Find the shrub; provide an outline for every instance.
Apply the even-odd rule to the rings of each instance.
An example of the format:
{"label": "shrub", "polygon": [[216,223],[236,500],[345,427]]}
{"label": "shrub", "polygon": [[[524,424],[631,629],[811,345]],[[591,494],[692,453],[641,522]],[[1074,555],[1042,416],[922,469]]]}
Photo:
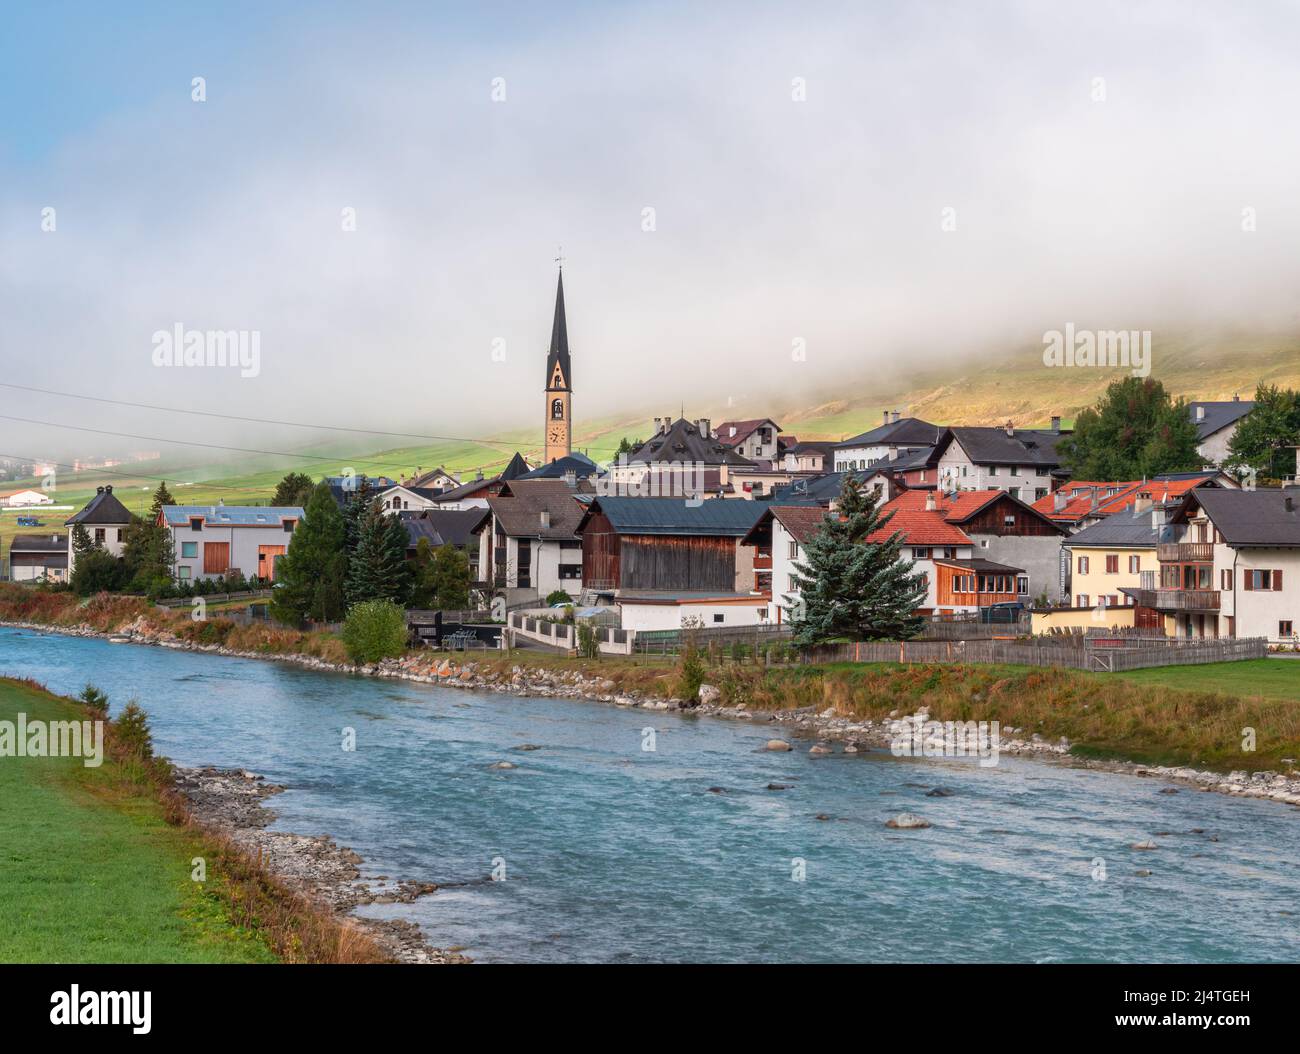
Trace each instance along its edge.
{"label": "shrub", "polygon": [[680,652],[676,690],[675,694],[690,704],[698,700],[699,689],[705,678],[705,666],[699,651],[693,643],[687,643]]}
{"label": "shrub", "polygon": [[150,759],[153,753],[151,733],[149,729],[147,715],[135,699],[128,702],[119,716],[113,723],[114,738],[121,749],[128,754],[144,760]]}
{"label": "shrub", "polygon": [[557,589],[548,594],[545,603],[549,607],[559,604],[572,605],[574,602],[570,594],[566,591],[562,589]]}
{"label": "shrub", "polygon": [[400,656],[405,649],[407,641],[407,629],[404,609],[390,600],[370,600],[353,605],[346,617],[342,632],[343,642],[352,661],[359,664],[372,663],[384,658]]}
{"label": "shrub", "polygon": [[599,658],[599,644],[595,630],[591,624],[583,622],[577,626],[577,650],[580,657],[587,659]]}
{"label": "shrub", "polygon": [[83,704],[96,711],[107,712],[109,702],[107,694],[88,682],[78,697]]}

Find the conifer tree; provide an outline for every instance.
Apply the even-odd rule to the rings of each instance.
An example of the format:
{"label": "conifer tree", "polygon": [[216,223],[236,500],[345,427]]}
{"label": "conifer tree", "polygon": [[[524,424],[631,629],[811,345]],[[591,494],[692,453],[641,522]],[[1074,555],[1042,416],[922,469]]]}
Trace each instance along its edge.
{"label": "conifer tree", "polygon": [[161,481],[153,496],[150,512],[150,519],[156,522],[163,506],[171,506],[177,504],[168,490],[165,481]]}
{"label": "conifer tree", "polygon": [[881,517],[875,490],[864,490],[857,479],[849,474],[844,481],[837,509],[826,516],[819,531],[803,546],[804,562],[795,562],[795,583],[800,592],[800,603],[791,607],[797,646],[804,647],[836,640],[908,639],[916,634],[923,620],[913,613],[926,595],[924,580],[901,555],[902,537],[887,531],[889,517]]}
{"label": "conifer tree", "polygon": [[348,607],[369,600],[384,599],[405,605],[410,597],[410,571],[405,557],[408,534],[399,517],[386,515],[377,500],[372,500],[357,521],[357,541],[349,557],[345,591]]}
{"label": "conifer tree", "polygon": [[293,534],[286,553],[277,565],[277,583],[271,604],[273,618],[294,626],[306,618],[322,622],[341,621],[345,611],[344,586],[347,562],[344,515],[339,509],[327,484],[322,481],[313,491],[304,510],[304,515]]}
{"label": "conifer tree", "polygon": [[470,575],[468,558],[464,552],[451,544],[445,544],[436,551],[433,562],[433,577],[436,584],[436,594],[438,607],[444,610],[464,610],[470,606]]}

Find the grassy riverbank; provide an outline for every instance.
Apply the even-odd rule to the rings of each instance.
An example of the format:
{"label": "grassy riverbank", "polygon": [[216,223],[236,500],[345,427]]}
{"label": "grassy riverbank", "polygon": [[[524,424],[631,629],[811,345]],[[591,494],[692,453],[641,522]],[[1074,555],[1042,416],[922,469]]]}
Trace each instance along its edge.
{"label": "grassy riverbank", "polygon": [[[182,804],[171,791],[167,764],[145,756],[136,740],[109,726],[105,761],[98,768],[86,768],[80,758],[0,757],[0,924],[0,962],[175,962],[376,961],[380,956],[369,939],[293,894],[220,837],[189,824]],[[0,720],[67,721],[99,717],[79,704],[53,695],[31,683],[0,678]],[[193,880],[195,857],[206,862],[205,881]]]}

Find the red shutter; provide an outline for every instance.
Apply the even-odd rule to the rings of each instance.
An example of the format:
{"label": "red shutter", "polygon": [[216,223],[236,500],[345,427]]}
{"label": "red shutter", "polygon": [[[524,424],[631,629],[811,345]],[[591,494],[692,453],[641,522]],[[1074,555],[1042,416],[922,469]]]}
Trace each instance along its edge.
{"label": "red shutter", "polygon": [[1251,571],[1247,570],[1243,570],[1243,589],[1250,591],[1253,589]]}
{"label": "red shutter", "polygon": [[1273,571],[1273,589],[1276,591],[1281,591],[1283,587],[1282,580],[1282,570],[1278,569]]}

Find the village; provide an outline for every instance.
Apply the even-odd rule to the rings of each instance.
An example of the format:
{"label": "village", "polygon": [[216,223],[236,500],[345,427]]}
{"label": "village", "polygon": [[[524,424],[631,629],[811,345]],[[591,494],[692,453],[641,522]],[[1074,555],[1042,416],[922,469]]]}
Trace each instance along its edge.
{"label": "village", "polygon": [[[838,441],[795,437],[771,416],[720,421],[667,414],[604,467],[573,447],[575,382],[561,272],[545,366],[542,459],[532,464],[517,451],[498,473],[465,478],[440,467],[401,479],[353,474],[286,478],[280,489],[290,500],[266,505],[177,505],[163,483],[143,524],[105,484],[57,530],[17,534],[4,557],[10,581],[43,588],[143,593],[167,605],[216,593],[251,596],[250,608],[291,625],[339,626],[356,603],[387,600],[405,611],[409,640],[441,649],[529,648],[561,654],[631,654],[708,640],[760,650],[794,640],[802,648],[899,640],[968,644],[965,659],[1001,641],[991,659],[1102,669],[1246,658],[1297,650],[1300,609],[1300,517],[1295,469],[1274,479],[1231,469],[1234,438],[1257,404],[1249,399],[1189,402],[1184,410],[1196,464],[1139,478],[1075,478],[1066,453],[1075,436],[1058,415],[1040,427],[944,425],[886,408],[877,427]],[[828,526],[848,520],[863,526],[847,543],[875,553],[897,589],[888,600],[830,581],[850,550],[832,548]],[[32,522],[56,497],[32,488],[5,496],[6,509]],[[827,609],[847,599],[860,610],[853,620],[826,618]]]}

